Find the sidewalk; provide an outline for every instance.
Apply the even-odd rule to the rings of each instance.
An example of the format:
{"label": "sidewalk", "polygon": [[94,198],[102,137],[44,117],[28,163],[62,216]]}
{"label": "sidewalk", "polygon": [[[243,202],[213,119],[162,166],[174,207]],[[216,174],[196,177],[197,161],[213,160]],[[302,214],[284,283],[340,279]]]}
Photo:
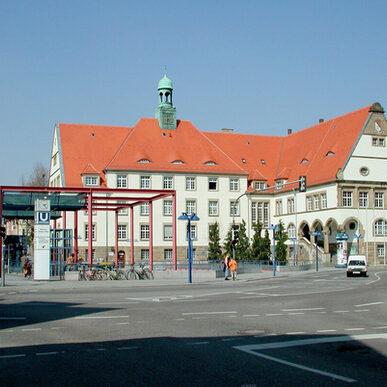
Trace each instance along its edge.
{"label": "sidewalk", "polygon": [[[209,283],[215,283],[224,282],[228,283],[233,281],[224,281],[224,278],[211,278],[196,277],[194,270],[192,277],[192,284],[188,284],[188,273],[183,273],[187,275],[179,278],[170,278],[158,279],[156,270],[154,280],[134,280],[102,281],[53,280],[45,281],[35,281],[31,279],[25,279],[22,274],[6,274],[5,279],[5,287],[2,287],[2,281],[0,278],[0,293],[5,292],[18,290],[29,291],[35,289],[72,289],[97,288],[120,288],[152,286],[191,285]],[[275,278],[272,271],[269,270],[255,273],[238,274],[236,283],[251,281],[289,277],[304,275],[309,275],[316,274],[316,270],[300,271],[295,271],[285,272],[277,271]],[[341,269],[333,268],[320,268],[318,272],[335,271],[342,271]]]}

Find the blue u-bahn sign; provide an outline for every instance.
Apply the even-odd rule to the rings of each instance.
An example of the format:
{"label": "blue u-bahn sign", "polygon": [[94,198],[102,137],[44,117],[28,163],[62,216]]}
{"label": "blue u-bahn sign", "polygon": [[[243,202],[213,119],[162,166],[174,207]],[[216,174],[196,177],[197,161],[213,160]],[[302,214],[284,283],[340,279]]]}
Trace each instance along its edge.
{"label": "blue u-bahn sign", "polygon": [[35,224],[49,224],[50,222],[50,212],[35,212]]}

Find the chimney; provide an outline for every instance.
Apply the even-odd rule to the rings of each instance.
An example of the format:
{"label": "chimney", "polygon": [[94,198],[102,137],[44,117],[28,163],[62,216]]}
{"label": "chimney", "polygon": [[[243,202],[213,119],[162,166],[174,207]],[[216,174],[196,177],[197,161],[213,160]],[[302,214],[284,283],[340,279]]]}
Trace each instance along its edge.
{"label": "chimney", "polygon": [[287,132],[288,135],[292,134],[292,129],[288,129]]}
{"label": "chimney", "polygon": [[223,128],[221,129],[222,133],[233,133],[233,129]]}
{"label": "chimney", "polygon": [[321,117],[319,120],[319,123],[323,123],[324,121],[323,117],[322,119]]}

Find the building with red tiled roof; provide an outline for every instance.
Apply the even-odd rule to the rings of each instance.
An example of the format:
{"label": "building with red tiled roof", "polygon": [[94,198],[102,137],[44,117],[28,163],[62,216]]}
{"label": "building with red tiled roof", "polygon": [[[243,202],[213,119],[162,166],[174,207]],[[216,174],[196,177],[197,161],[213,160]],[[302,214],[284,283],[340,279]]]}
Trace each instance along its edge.
{"label": "building with red tiled roof", "polygon": [[[347,254],[358,248],[376,262],[385,257],[385,224],[387,168],[387,125],[383,108],[377,103],[326,121],[322,120],[314,126],[283,136],[266,136],[258,134],[240,134],[228,129],[217,132],[205,132],[198,129],[189,121],[176,119],[176,110],[172,101],[173,88],[170,79],[165,77],[159,82],[158,91],[159,105],[156,111],[156,118],[142,118],[132,127],[116,127],[92,125],[58,124],[54,130],[50,176],[50,185],[66,187],[96,187],[142,189],[175,189],[178,214],[195,212],[201,220],[192,224],[196,259],[207,259],[209,224],[219,223],[221,240],[225,240],[233,222],[240,224],[244,219],[249,239],[253,234],[253,224],[260,221],[264,227],[282,222],[291,238],[297,238],[297,259],[310,260],[316,241],[325,263],[341,263]],[[171,204],[167,199],[154,204],[152,210],[155,226],[153,238],[155,261],[169,260],[171,256],[170,237],[172,222]],[[95,256],[108,260],[114,244],[115,225],[112,214],[98,213],[95,217]],[[147,259],[148,236],[145,229],[149,220],[149,204],[143,203],[135,209],[134,239],[136,260]],[[128,213],[122,210],[119,217],[120,249],[127,255],[130,247]],[[179,260],[186,258],[185,224],[178,222],[177,246]],[[84,254],[87,247],[84,231],[87,223],[87,214],[78,216],[79,241],[80,251]],[[302,175],[306,180],[306,192],[299,192],[299,180]],[[71,225],[74,219],[68,214],[66,224]],[[317,239],[311,234],[316,231],[322,235]],[[348,239],[340,240],[341,234],[346,234]],[[294,257],[289,244],[289,258]]]}

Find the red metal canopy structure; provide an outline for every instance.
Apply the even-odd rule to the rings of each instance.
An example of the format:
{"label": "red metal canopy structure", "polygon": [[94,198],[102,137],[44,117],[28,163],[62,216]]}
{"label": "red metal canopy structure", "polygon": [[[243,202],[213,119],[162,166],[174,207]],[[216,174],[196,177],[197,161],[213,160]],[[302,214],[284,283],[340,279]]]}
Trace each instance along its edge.
{"label": "red metal canopy structure", "polygon": [[[86,210],[88,214],[88,230],[92,230],[93,218],[93,211],[115,211],[115,262],[118,266],[118,214],[120,210],[130,208],[130,256],[131,264],[134,265],[134,207],[140,205],[145,202],[149,203],[149,261],[150,269],[153,270],[153,201],[168,197],[172,197],[172,255],[173,269],[177,270],[176,237],[176,192],[172,190],[128,189],[90,188],[37,187],[15,186],[0,186],[0,224],[3,225],[3,219],[24,218],[32,218],[34,209],[34,200],[38,198],[43,199],[49,199],[51,203],[51,214],[63,218],[64,229],[66,226],[66,212],[74,212],[74,247],[75,259],[78,260],[78,232],[77,227],[79,210]],[[93,239],[88,237],[88,251],[93,252]],[[0,237],[0,262],[2,262],[3,248],[3,241]],[[92,253],[88,253],[88,263],[93,264]],[[1,275],[2,265],[0,265],[0,277]]]}

